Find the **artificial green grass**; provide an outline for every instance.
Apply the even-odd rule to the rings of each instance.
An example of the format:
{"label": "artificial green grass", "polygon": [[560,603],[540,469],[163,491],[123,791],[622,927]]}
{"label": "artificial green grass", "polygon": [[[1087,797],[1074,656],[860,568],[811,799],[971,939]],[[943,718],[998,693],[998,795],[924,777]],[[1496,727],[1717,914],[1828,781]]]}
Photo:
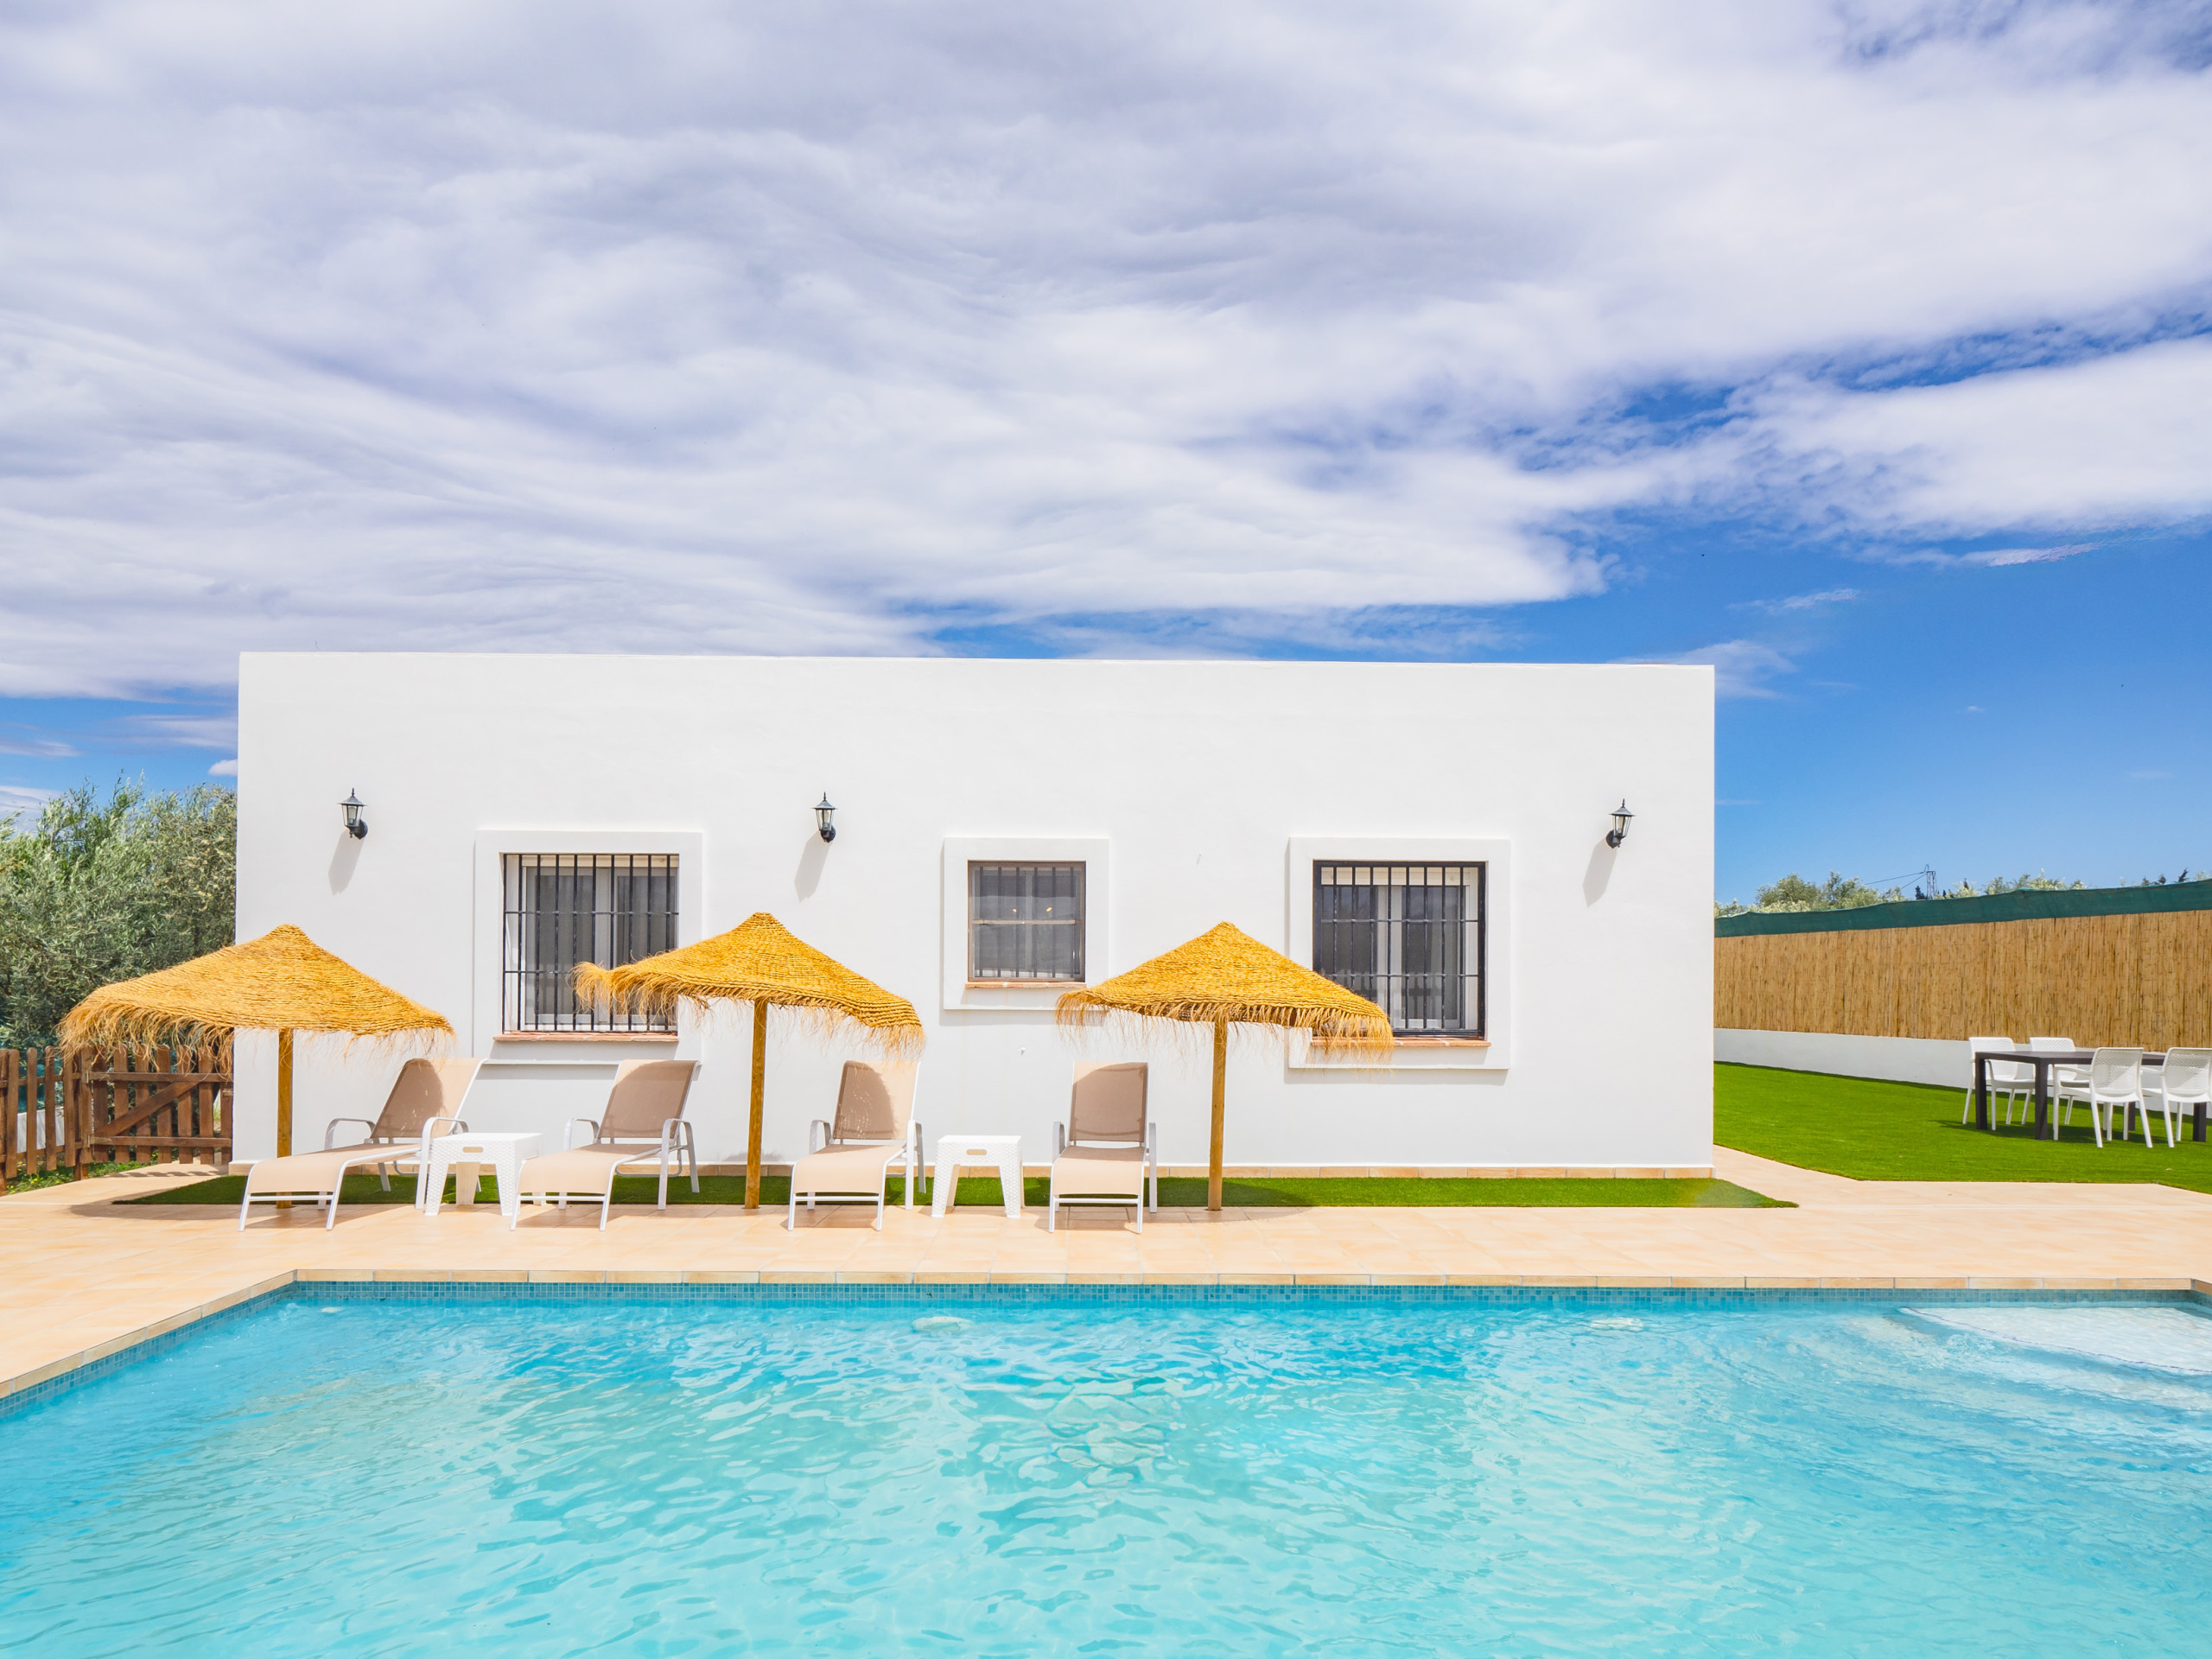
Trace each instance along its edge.
{"label": "artificial green grass", "polygon": [[[1705,1179],[1413,1179],[1346,1177],[1224,1181],[1224,1203],[1229,1208],[1378,1207],[1770,1207],[1777,1202],[1726,1181]],[[243,1194],[243,1175],[214,1179],[126,1201],[132,1204],[238,1205]],[[669,1191],[671,1204],[742,1205],[745,1183],[738,1177],[702,1177],[700,1193],[691,1193],[688,1179],[671,1179]],[[347,1177],[340,1195],[345,1204],[410,1203],[414,1198],[414,1177],[396,1176],[387,1193],[371,1173]],[[1163,1178],[1160,1183],[1160,1203],[1170,1208],[1200,1208],[1205,1203],[1206,1182],[1198,1178]],[[969,1177],[958,1187],[962,1207],[1001,1205],[1001,1186],[995,1179]],[[653,1204],[657,1179],[621,1178],[614,1184],[617,1204]],[[760,1193],[764,1205],[782,1206],[789,1198],[788,1177],[763,1177]],[[1041,1209],[1047,1197],[1047,1181],[1034,1177],[1024,1181],[1026,1204]],[[903,1202],[904,1181],[894,1177],[889,1184],[890,1203]],[[480,1185],[480,1202],[493,1202],[493,1183],[486,1177]]]}
{"label": "artificial green grass", "polygon": [[2154,1147],[2145,1150],[2139,1125],[2133,1141],[2096,1146],[2082,1109],[2057,1142],[2033,1140],[2031,1124],[2002,1125],[2002,1100],[1993,1102],[1993,1132],[1960,1124],[1962,1090],[1733,1065],[1715,1067],[1715,1140],[1719,1144],[1793,1165],[1860,1179],[2158,1183],[2212,1193],[2212,1144],[2196,1144],[2187,1120],[2177,1122],[2177,1147],[2165,1147],[2163,1114],[2153,1119]]}

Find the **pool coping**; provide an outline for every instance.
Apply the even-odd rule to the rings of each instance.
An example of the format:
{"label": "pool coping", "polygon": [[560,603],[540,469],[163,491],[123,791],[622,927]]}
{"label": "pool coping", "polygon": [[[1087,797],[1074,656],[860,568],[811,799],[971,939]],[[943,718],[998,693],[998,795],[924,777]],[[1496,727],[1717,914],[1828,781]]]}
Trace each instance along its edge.
{"label": "pool coping", "polygon": [[1660,1302],[1789,1305],[1885,1301],[1904,1293],[1941,1306],[2118,1300],[2190,1304],[2212,1310],[2212,1282],[2193,1278],[1901,1277],[1802,1278],[1571,1275],[890,1273],[803,1271],[292,1268],[0,1382],[0,1420],[172,1349],[207,1325],[277,1301],[308,1299],[395,1301],[871,1301],[1059,1300],[1073,1291],[1088,1302],[1236,1303],[1309,1300],[1509,1306],[1571,1301],[1618,1306]]}

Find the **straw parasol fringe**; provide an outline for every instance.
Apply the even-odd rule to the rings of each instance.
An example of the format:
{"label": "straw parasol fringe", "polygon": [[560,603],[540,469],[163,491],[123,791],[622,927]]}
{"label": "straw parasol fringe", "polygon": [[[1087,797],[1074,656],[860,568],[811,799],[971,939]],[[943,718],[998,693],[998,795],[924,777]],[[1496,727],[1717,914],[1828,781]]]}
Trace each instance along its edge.
{"label": "straw parasol fringe", "polygon": [[444,1017],[371,978],[315,944],[297,927],[287,924],[255,940],[238,944],[169,969],[102,987],[70,1010],[60,1023],[60,1035],[65,1046],[121,1048],[139,1052],[163,1045],[198,1046],[245,1028],[336,1034],[380,1042],[453,1033]]}
{"label": "straw parasol fringe", "polygon": [[1102,1022],[1154,1038],[1163,1034],[1155,1021],[1171,1022],[1179,1031],[1223,1023],[1267,1027],[1281,1033],[1301,1030],[1343,1052],[1386,1055],[1395,1045],[1388,1017],[1379,1007],[1264,945],[1225,921],[1198,938],[1109,980],[1064,995],[1057,1004],[1057,1020],[1072,1031]]}
{"label": "straw parasol fringe", "polygon": [[1232,1030],[1238,1026],[1263,1027],[1280,1039],[1300,1030],[1346,1056],[1381,1058],[1395,1046],[1389,1018],[1379,1007],[1261,944],[1225,921],[1205,934],[1103,983],[1065,994],[1058,1001],[1055,1019],[1064,1030],[1117,1027],[1139,1039],[1179,1039],[1205,1027],[1211,1031],[1213,1059],[1208,1209],[1217,1211],[1222,1206],[1226,1058]]}
{"label": "straw parasol fringe", "polygon": [[72,1009],[60,1025],[63,1044],[73,1047],[116,1047],[143,1053],[167,1043],[194,1047],[243,1029],[274,1029],[278,1036],[276,1148],[279,1158],[291,1152],[293,1061],[296,1033],[344,1034],[352,1045],[365,1039],[384,1044],[454,1033],[444,1017],[375,981],[315,944],[298,927],[285,924],[255,940],[238,944],[174,967],[99,988]]}
{"label": "straw parasol fringe", "polygon": [[778,1026],[823,1040],[855,1040],[890,1058],[912,1058],[921,1052],[925,1033],[912,1005],[798,939],[767,912],[757,912],[735,928],[709,939],[611,969],[584,963],[575,969],[579,994],[604,998],[616,1009],[666,1011],[680,1001],[690,1002],[709,1014],[726,1002],[767,1003],[775,1012]]}
{"label": "straw parasol fringe", "polygon": [[611,969],[582,963],[575,972],[579,994],[606,1000],[617,1008],[662,1011],[687,1001],[710,1015],[721,1002],[752,1003],[753,1028],[746,1208],[758,1208],[768,1019],[772,1008],[782,1023],[823,1039],[857,1040],[890,1058],[911,1058],[919,1053],[926,1036],[912,1005],[797,938],[768,912],[757,912],[734,929],[700,942]]}

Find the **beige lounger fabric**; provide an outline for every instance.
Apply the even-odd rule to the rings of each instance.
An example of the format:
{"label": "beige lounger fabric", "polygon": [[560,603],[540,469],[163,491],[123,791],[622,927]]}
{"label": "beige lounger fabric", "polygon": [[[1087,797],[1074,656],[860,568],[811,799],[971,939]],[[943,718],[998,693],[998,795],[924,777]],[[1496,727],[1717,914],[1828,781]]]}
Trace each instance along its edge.
{"label": "beige lounger fabric", "polygon": [[[792,1171],[787,1225],[795,1224],[797,1206],[801,1199],[867,1199],[880,1207],[890,1165],[909,1156],[916,1069],[913,1061],[850,1061],[844,1065],[828,1145],[798,1161]],[[910,1165],[906,1199],[911,1207],[918,1159]]]}
{"label": "beige lounger fabric", "polygon": [[1071,1091],[1068,1139],[1071,1141],[1142,1141],[1146,1133],[1148,1066],[1142,1061],[1079,1065]]}
{"label": "beige lounger fabric", "polygon": [[698,1063],[689,1061],[633,1061],[626,1063],[618,1074],[599,1124],[597,1140],[591,1145],[530,1159],[521,1166],[518,1188],[525,1196],[608,1199],[617,1172],[645,1173],[645,1165],[658,1164],[664,1124],[682,1117]]}
{"label": "beige lounger fabric", "polygon": [[[416,1057],[404,1063],[367,1141],[350,1146],[254,1162],[246,1173],[246,1194],[329,1192],[347,1169],[415,1163],[423,1126],[434,1118],[454,1119],[481,1061],[467,1058],[435,1059]],[[388,1150],[388,1160],[370,1156],[378,1150]]]}
{"label": "beige lounger fabric", "polygon": [[872,1198],[882,1189],[889,1165],[904,1155],[905,1142],[829,1148],[804,1158],[793,1173],[794,1192],[799,1196],[865,1194]]}
{"label": "beige lounger fabric", "polygon": [[524,1194],[548,1193],[573,1197],[601,1197],[608,1192],[613,1177],[626,1163],[653,1164],[658,1157],[658,1147],[612,1148],[591,1147],[530,1159],[523,1164],[518,1188]]}
{"label": "beige lounger fabric", "polygon": [[1056,1230],[1058,1209],[1065,1205],[1128,1204],[1136,1209],[1135,1224],[1141,1232],[1148,1175],[1153,1173],[1148,1131],[1148,1065],[1141,1061],[1084,1065],[1075,1068],[1065,1141],[1051,1168],[1047,1198],[1047,1230]]}
{"label": "beige lounger fabric", "polygon": [[1052,1189],[1059,1198],[1107,1197],[1124,1197],[1135,1203],[1142,1199],[1146,1172],[1145,1153],[1141,1146],[1123,1147],[1072,1146],[1066,1148],[1055,1161],[1052,1170]]}
{"label": "beige lounger fabric", "polygon": [[[326,1193],[335,1187],[349,1170],[372,1170],[383,1162],[412,1166],[418,1154],[416,1146],[354,1146],[322,1152],[297,1154],[289,1158],[258,1160],[249,1167],[246,1178],[248,1194],[277,1193],[287,1194]],[[364,1155],[379,1150],[388,1153],[388,1159],[377,1159]]]}

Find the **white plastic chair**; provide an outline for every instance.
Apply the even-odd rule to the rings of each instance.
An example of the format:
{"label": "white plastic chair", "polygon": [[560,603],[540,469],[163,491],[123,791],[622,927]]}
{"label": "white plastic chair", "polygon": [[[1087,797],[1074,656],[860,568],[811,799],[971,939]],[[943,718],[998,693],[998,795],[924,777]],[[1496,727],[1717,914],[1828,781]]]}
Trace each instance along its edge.
{"label": "white plastic chair", "polygon": [[2165,1119],[2170,1149],[2176,1146],[2175,1121],[2177,1115],[2190,1115],[2201,1105],[2212,1107],[2212,1048],[2176,1048],[2167,1050],[2164,1066],[2144,1070],[2142,1084],[2146,1098],[2146,1136],[2148,1098],[2154,1094]]}
{"label": "white plastic chair", "polygon": [[[2056,1066],[2050,1067],[2050,1084],[2052,1112],[2061,1124],[2070,1125],[2071,1111],[2075,1104],[2088,1104],[2088,1071],[2080,1065]],[[2030,1038],[2030,1050],[2061,1051],[2078,1049],[2078,1045],[2069,1036],[2040,1036]],[[2063,1106],[2064,1115],[2057,1116]]]}
{"label": "white plastic chair", "polygon": [[[2099,1146],[2113,1136],[2115,1109],[2143,1109],[2141,1047],[2097,1047],[2088,1071],[2087,1102],[2091,1112],[2093,1132]],[[2144,1109],[2144,1129],[2146,1148],[2151,1143],[2148,1113]],[[2126,1131],[2123,1122],[2117,1138],[2125,1139]]]}
{"label": "white plastic chair", "polygon": [[[2006,1099],[2005,1123],[2012,1123],[2015,1103],[2023,1094],[2032,1096],[2033,1068],[2019,1060],[1993,1060],[1987,1065],[1988,1087],[1993,1107],[1994,1098],[2001,1092]],[[1969,1039],[1970,1069],[1975,1056],[1986,1052],[2012,1053],[2018,1047],[2008,1036],[1976,1036]],[[1961,1125],[1968,1122],[1974,1112],[1974,1090],[1970,1081],[1962,1107]]]}

